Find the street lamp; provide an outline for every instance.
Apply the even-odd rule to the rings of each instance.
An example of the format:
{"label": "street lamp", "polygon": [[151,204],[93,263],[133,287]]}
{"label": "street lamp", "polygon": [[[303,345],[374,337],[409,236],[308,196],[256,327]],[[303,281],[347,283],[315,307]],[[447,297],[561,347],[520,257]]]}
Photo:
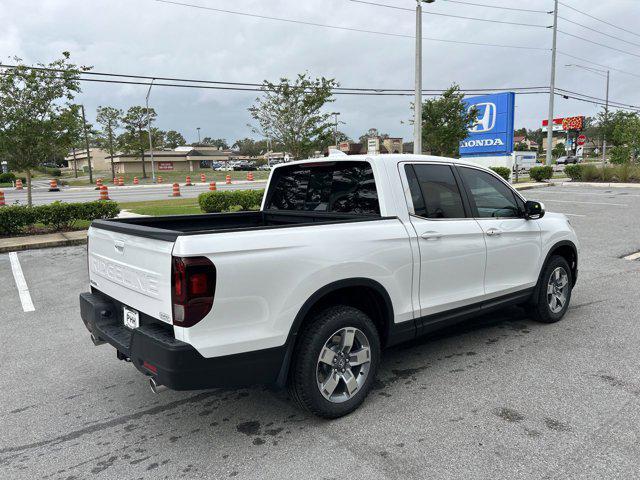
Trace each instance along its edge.
{"label": "street lamp", "polygon": [[[148,134],[150,150],[150,154],[152,173],[152,182],[155,183],[156,181],[154,161],[153,151],[153,147],[151,129],[151,124],[149,108],[149,98],[152,86],[153,86],[155,79],[152,79],[147,93],[145,102],[146,108],[147,120]],[[145,158],[142,158],[143,163]]]}
{"label": "street lamp", "polygon": [[[576,64],[566,64],[565,67],[571,67],[580,68],[589,71],[598,75],[606,78],[606,90],[605,109],[604,122],[606,127],[608,120],[609,94],[609,90],[610,70],[603,70]],[[606,132],[603,128],[602,162],[604,167],[606,160]]]}
{"label": "street lamp", "polygon": [[415,38],[416,42],[415,53],[415,83],[414,118],[414,154],[422,154],[422,63],[422,3],[434,3],[436,0],[416,0],[416,31]]}
{"label": "street lamp", "polygon": [[340,112],[331,112],[331,115],[334,115],[334,138],[335,148],[338,149],[338,115],[340,115]]}
{"label": "street lamp", "polygon": [[197,128],[198,140],[198,145],[200,145],[201,141],[200,133],[201,127],[197,127],[196,130]]}

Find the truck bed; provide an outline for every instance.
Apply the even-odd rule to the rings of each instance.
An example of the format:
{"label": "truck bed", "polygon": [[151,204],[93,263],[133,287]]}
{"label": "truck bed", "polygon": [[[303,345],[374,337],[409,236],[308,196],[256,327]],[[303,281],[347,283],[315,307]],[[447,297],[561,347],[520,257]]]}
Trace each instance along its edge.
{"label": "truck bed", "polygon": [[313,225],[377,220],[388,218],[375,215],[288,211],[252,211],[248,212],[199,214],[195,215],[179,215],[101,220],[92,221],[92,228],[96,228],[148,238],[167,241],[176,241],[177,236],[225,232]]}

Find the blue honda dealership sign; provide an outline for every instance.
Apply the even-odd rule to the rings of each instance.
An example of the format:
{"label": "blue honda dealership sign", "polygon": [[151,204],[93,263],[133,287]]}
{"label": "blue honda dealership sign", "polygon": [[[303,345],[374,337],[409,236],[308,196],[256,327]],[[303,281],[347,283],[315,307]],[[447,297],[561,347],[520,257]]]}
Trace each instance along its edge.
{"label": "blue honda dealership sign", "polygon": [[463,99],[468,108],[475,107],[478,112],[476,123],[470,128],[468,137],[460,143],[460,157],[496,156],[509,155],[513,152],[513,140],[515,93],[511,92],[500,93],[467,98]]}

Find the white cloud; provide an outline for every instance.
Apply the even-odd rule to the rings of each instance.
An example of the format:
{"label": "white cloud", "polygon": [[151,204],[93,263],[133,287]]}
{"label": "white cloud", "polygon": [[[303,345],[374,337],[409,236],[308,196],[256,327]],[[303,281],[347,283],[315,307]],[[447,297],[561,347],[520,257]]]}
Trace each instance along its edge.
{"label": "white cloud", "polygon": [[[316,76],[334,77],[345,87],[413,88],[413,40],[284,23],[169,5],[150,0],[4,0],[0,6],[0,20],[5,27],[0,31],[0,57],[19,55],[29,62],[49,62],[65,50],[71,51],[75,62],[94,66],[95,71],[244,82],[258,82],[307,71]],[[549,52],[467,46],[424,41],[424,88],[445,88],[455,81],[465,88],[541,86],[549,84]],[[161,128],[181,130],[189,140],[196,138],[196,127],[202,127],[202,136],[226,137],[230,141],[250,135],[248,109],[257,93],[154,87],[151,98]],[[415,20],[412,13],[358,4],[344,0],[274,1],[190,0],[201,5],[329,24],[412,35]],[[408,107],[412,97],[338,97],[330,109],[340,111],[344,130],[355,138],[371,127],[408,139],[412,128],[405,121],[412,115]],[[519,27],[426,15],[423,28],[425,36],[484,43],[497,43],[550,47],[551,30]],[[91,119],[97,105],[113,105],[121,108],[144,103],[146,87],[85,83],[79,100],[85,104]],[[583,58],[640,74],[640,59],[559,35],[559,49]],[[552,20],[550,15],[477,8],[439,1],[423,8],[430,11],[549,25]],[[605,2],[587,0],[573,3],[593,15],[633,29],[631,20],[638,17],[638,2]],[[587,72],[565,68],[564,64],[577,62],[558,55],[558,86],[596,96],[604,96],[603,79]],[[547,95],[517,96],[516,126],[537,127],[546,114]],[[640,104],[636,78],[612,72],[611,99]],[[563,30],[640,54],[640,49],[560,21]],[[595,106],[571,100],[557,99],[557,115],[595,114]],[[639,43],[639,38],[594,22],[566,8],[561,15],[597,29]],[[536,0],[526,3],[527,8],[552,9],[552,1]],[[493,5],[514,5],[506,0],[482,0]],[[394,5],[413,7],[413,2],[383,1]]]}

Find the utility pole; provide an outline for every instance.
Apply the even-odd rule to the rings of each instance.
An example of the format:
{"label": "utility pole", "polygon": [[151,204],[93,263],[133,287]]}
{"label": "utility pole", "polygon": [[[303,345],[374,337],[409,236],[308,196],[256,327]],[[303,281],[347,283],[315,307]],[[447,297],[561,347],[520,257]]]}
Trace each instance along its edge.
{"label": "utility pole", "polygon": [[[152,86],[155,80],[156,79],[152,79],[146,97],[146,104],[147,123],[149,144],[150,150],[150,154],[152,174],[152,182],[156,183],[154,160],[153,147],[151,129],[151,125],[149,107],[149,98]],[[144,163],[144,158],[142,160]]]}
{"label": "utility pole", "polygon": [[552,165],[552,159],[553,128],[554,110],[555,84],[556,57],[557,33],[558,5],[558,0],[554,0],[554,11],[553,32],[552,49],[551,72],[550,81],[549,104],[547,132],[547,140],[546,165]]}
{"label": "utility pole", "polygon": [[413,150],[414,154],[422,154],[422,2],[430,4],[435,2],[435,0],[416,0],[416,31],[415,38],[416,42],[415,51],[415,88],[414,111],[414,146]]}
{"label": "utility pole", "polygon": [[609,95],[609,88],[610,72],[608,69],[606,72],[606,89],[605,112],[605,127],[603,130],[603,144],[602,161],[603,171],[604,173],[604,168],[606,164],[606,128],[608,124]]}
{"label": "utility pole", "polygon": [[83,122],[83,127],[85,144],[89,173],[89,178],[90,184],[93,184],[93,178],[91,160],[89,143],[88,136],[86,120],[85,113],[84,105],[81,105],[82,118]]}
{"label": "utility pole", "polygon": [[199,146],[201,142],[201,138],[200,133],[201,127],[197,127],[198,140],[198,144]]}

